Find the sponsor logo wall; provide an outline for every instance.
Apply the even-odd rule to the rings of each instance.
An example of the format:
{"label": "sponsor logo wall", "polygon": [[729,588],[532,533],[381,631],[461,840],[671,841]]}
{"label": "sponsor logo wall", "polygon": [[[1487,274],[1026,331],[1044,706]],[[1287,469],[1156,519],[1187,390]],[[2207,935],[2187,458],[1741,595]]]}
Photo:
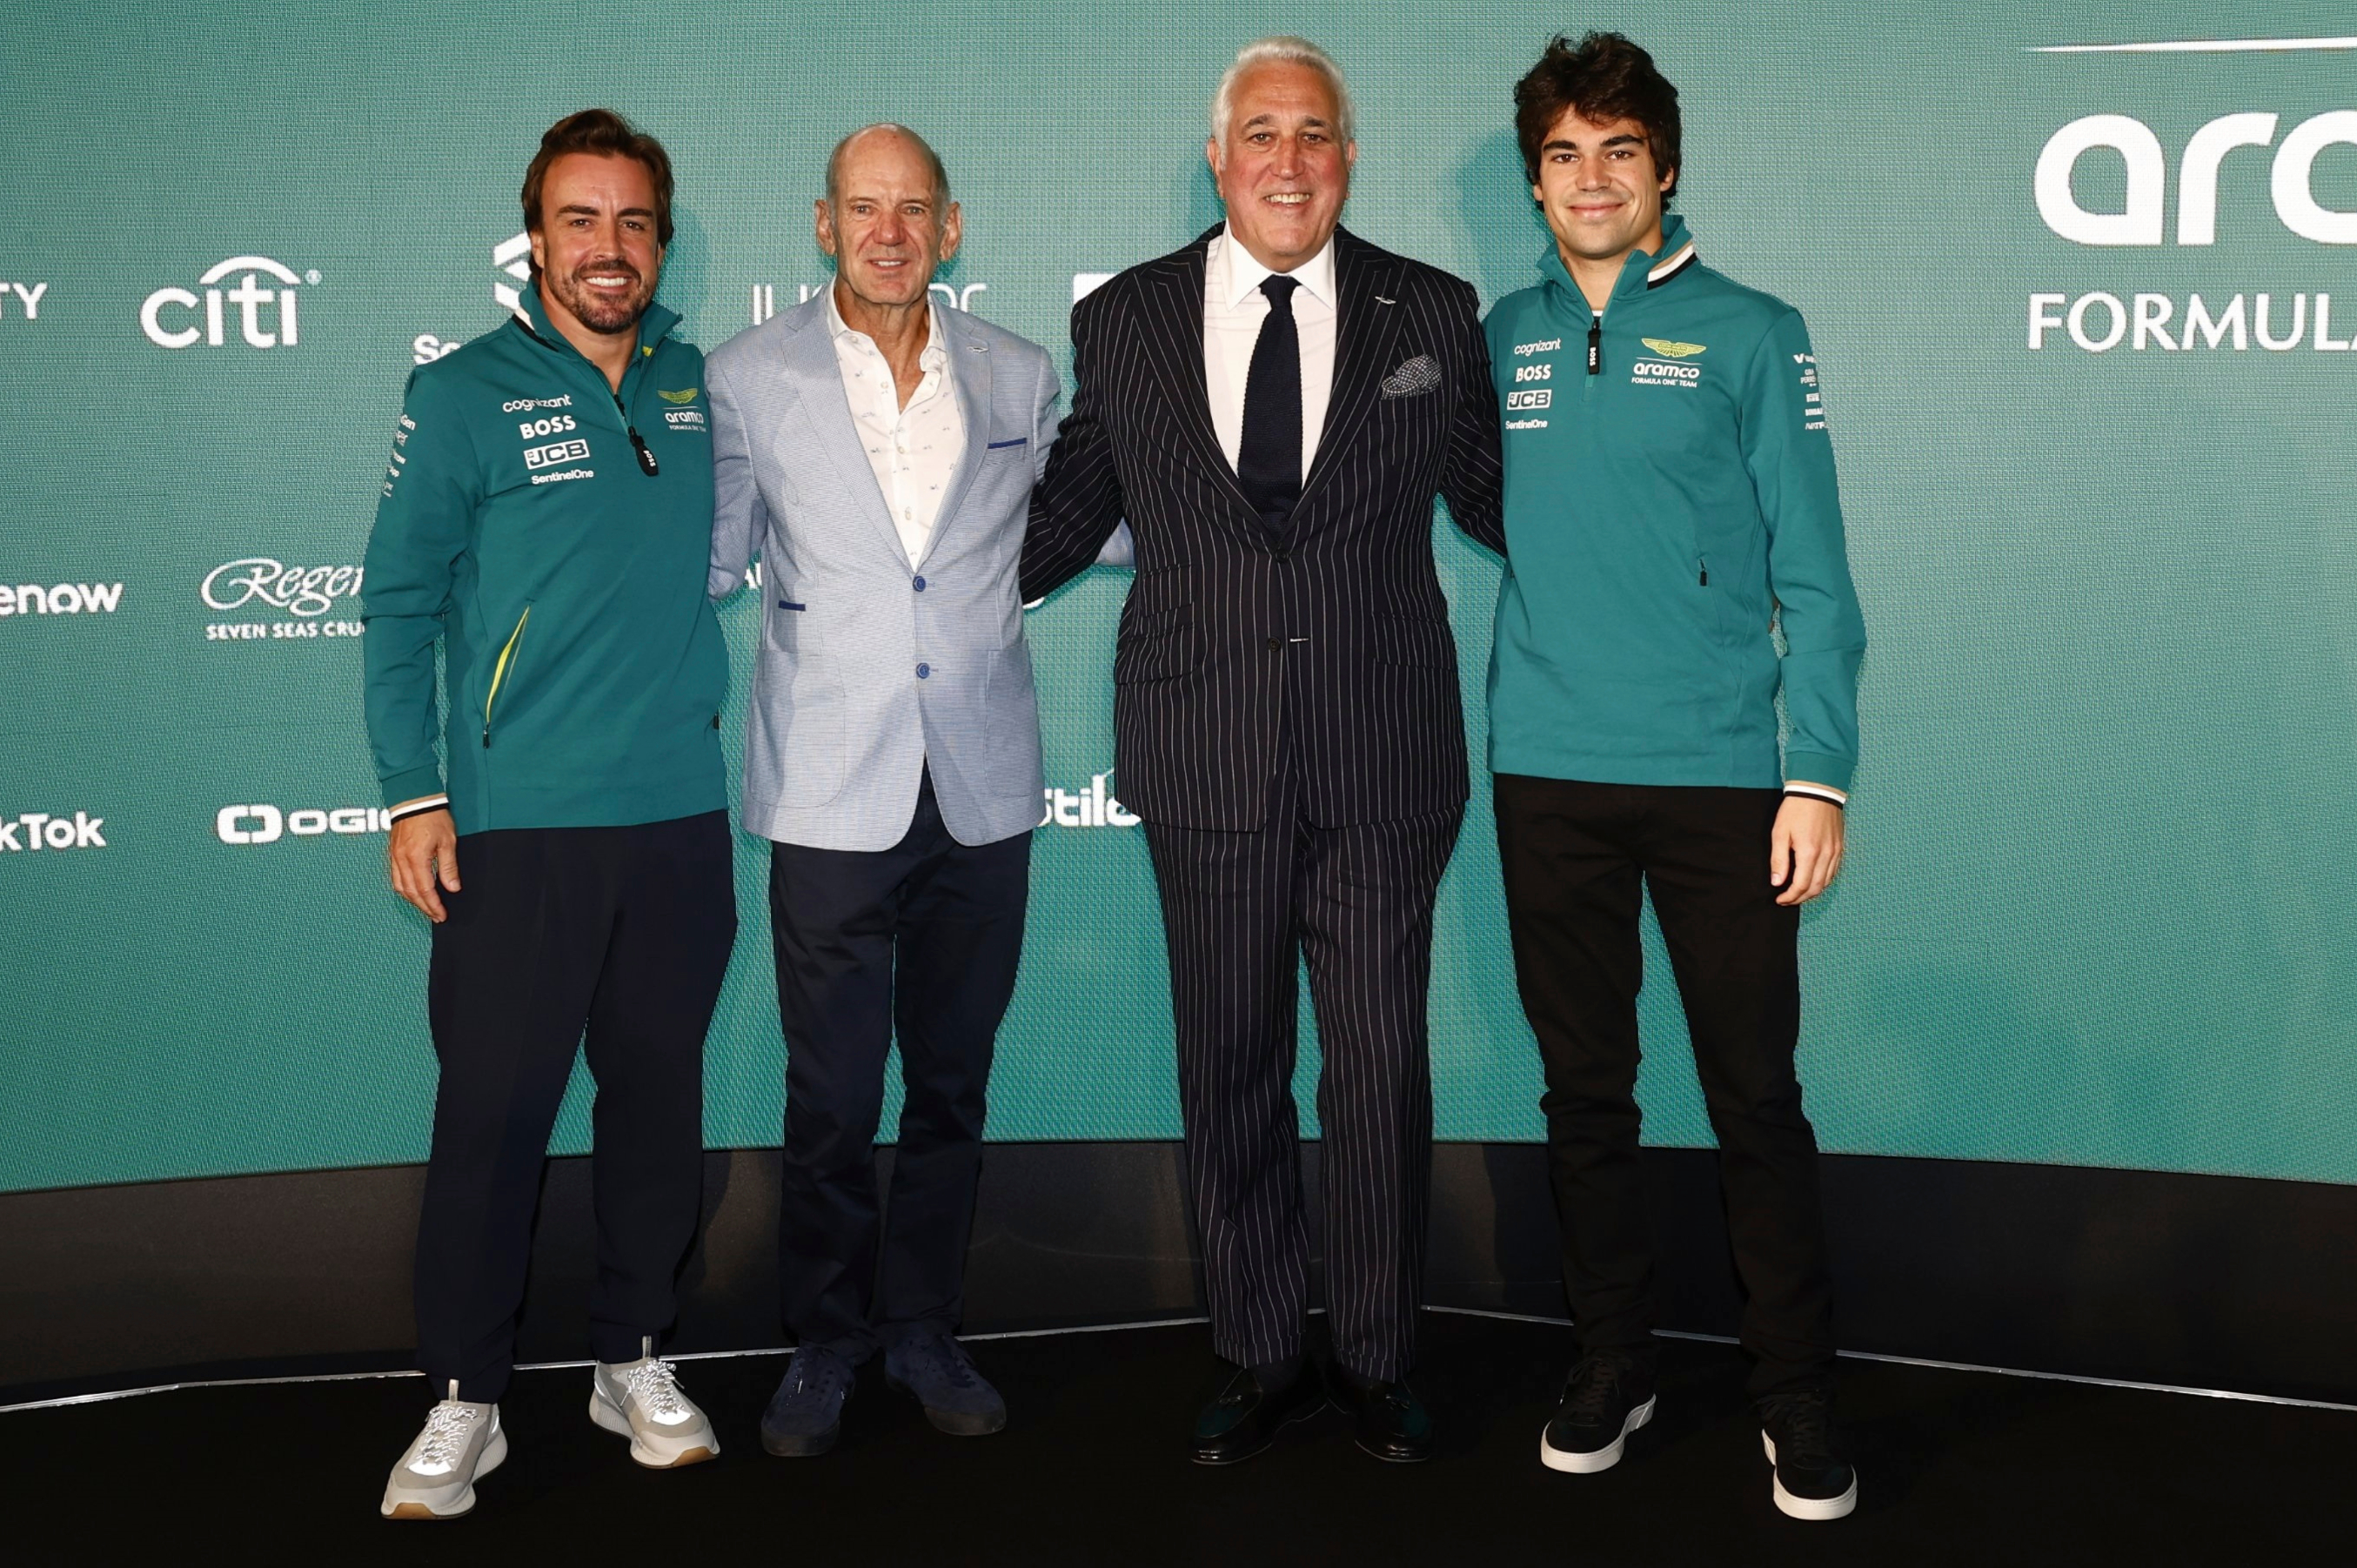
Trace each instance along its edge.
{"label": "sponsor logo wall", "polygon": [[[1047,344],[1069,371],[1072,304],[1218,220],[1202,159],[1204,99],[1252,22],[1197,0],[1059,12],[966,0],[937,27],[880,14],[804,18],[738,0],[616,12],[632,62],[618,70],[608,31],[486,50],[478,18],[350,16],[227,0],[200,30],[162,5],[47,18],[40,63],[13,82],[0,273],[0,946],[32,959],[11,998],[12,1091],[0,1099],[0,1190],[422,1157],[435,1073],[424,1024],[425,926],[384,886],[385,824],[360,721],[364,553],[374,506],[407,466],[402,379],[509,319],[533,284],[514,194],[540,132],[561,113],[608,101],[666,139],[678,173],[677,231],[661,294],[706,349],[828,286],[809,210],[834,138],[880,116],[918,124],[947,159],[967,237],[932,296]],[[1835,1150],[2357,1180],[2357,929],[2341,915],[2357,877],[2357,620],[2348,427],[2357,336],[2357,46],[2263,3],[2206,38],[2160,0],[2126,0],[2083,25],[1985,3],[1894,25],[1865,0],[1776,12],[1705,0],[1630,21],[1683,89],[1688,117],[1680,199],[1705,262],[1802,308],[1819,354],[1792,363],[1813,426],[1829,403],[1871,648],[1848,870],[1803,923],[1810,1113]],[[1125,575],[1093,572],[1028,618],[1046,735],[1029,943],[993,1089],[998,1138],[1165,1138],[1178,1132],[1164,950],[1147,850],[1113,775],[1111,654]],[[1470,278],[1487,303],[1534,283],[1544,239],[1510,135],[1507,88],[1564,16],[1532,0],[1502,0],[1454,27],[1441,61],[1382,11],[1321,3],[1288,18],[1340,52],[1359,91],[1362,150],[1347,220],[1362,235]],[[1537,1138],[1538,1066],[1513,991],[1481,756],[1483,678],[1499,565],[1439,519],[1435,536],[1478,762],[1465,832],[1441,893],[1433,1006],[1437,1129],[1448,1138]],[[760,843],[739,835],[740,943],[708,1048],[707,1137],[717,1146],[774,1143],[781,1093]],[[1673,993],[1645,993],[1647,1134],[1663,1144],[1709,1142]],[[1573,418],[1586,374],[1583,326],[1511,347],[1509,432]],[[1638,397],[1664,410],[1749,369],[1707,331],[1678,332],[1631,351]],[[507,407],[532,483],[560,483],[612,458],[558,395]],[[735,667],[722,736],[735,767],[759,607],[743,595],[721,609]],[[121,123],[124,79],[153,81],[168,148]],[[136,1011],[92,1011],[82,988],[97,953]],[[1316,1036],[1306,995],[1299,1101],[1311,1132]],[[660,418],[699,429],[706,405],[666,388]],[[336,113],[285,120],[288,95],[332,95]],[[268,38],[271,91],[251,92],[253,37]],[[587,1144],[586,1098],[575,1097],[558,1146]]]}

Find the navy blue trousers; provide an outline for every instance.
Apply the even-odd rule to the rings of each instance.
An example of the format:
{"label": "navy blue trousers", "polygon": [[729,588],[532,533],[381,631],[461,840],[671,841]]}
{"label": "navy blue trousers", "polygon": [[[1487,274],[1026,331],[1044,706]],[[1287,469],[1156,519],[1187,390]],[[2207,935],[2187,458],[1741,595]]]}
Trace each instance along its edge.
{"label": "navy blue trousers", "polygon": [[439,1399],[455,1378],[466,1401],[497,1402],[508,1381],[547,1144],[578,1049],[597,1079],[592,1163],[597,1270],[590,1302],[592,1352],[608,1363],[638,1359],[643,1337],[662,1337],[675,1317],[675,1277],[694,1239],[702,1200],[702,1049],[737,929],[727,814],[720,812],[630,827],[500,830],[468,834],[457,841],[462,891],[441,894],[449,918],[432,930],[427,1015],[441,1070],[414,1273],[420,1362]]}
{"label": "navy blue trousers", "polygon": [[[772,843],[770,890],[787,1079],[780,1223],[781,1306],[785,1326],[800,1344],[825,1346],[856,1363],[901,1335],[953,1332],[962,1316],[964,1267],[977,1190],[995,1035],[1013,994],[1021,950],[1029,875],[1029,832],[980,846],[959,843],[945,828],[928,774],[907,834],[888,851],[854,852]],[[874,1160],[888,1055],[897,1034],[905,1094],[888,1210],[880,1214]]]}

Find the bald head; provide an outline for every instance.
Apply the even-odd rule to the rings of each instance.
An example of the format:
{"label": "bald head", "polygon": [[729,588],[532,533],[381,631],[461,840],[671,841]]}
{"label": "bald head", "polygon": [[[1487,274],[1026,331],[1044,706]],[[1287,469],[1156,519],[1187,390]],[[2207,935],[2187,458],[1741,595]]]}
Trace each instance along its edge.
{"label": "bald head", "polygon": [[944,163],[921,135],[904,126],[888,122],[871,124],[851,132],[837,143],[828,159],[825,179],[826,200],[830,206],[839,207],[843,197],[845,169],[856,150],[903,146],[921,159],[931,174],[935,206],[946,207],[952,199]]}

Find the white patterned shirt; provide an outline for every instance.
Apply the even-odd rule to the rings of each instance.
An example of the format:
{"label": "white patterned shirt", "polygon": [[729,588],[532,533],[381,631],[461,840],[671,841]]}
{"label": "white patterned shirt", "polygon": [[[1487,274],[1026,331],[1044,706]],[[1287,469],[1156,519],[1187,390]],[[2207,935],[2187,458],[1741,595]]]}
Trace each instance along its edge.
{"label": "white patterned shirt", "polygon": [[912,566],[922,560],[948,486],[964,453],[966,437],[962,413],[950,372],[945,334],[938,306],[928,298],[928,340],[919,358],[922,379],[903,408],[891,367],[873,339],[846,324],[831,285],[826,292],[832,339],[852,416],[878,488]]}

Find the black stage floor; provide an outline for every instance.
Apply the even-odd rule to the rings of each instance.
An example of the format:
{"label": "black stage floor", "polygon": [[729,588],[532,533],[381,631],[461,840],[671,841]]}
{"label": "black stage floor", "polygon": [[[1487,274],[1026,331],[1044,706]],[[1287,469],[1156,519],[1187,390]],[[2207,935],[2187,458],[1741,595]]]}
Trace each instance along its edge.
{"label": "black stage floor", "polygon": [[0,1415],[5,1560],[30,1564],[169,1560],[285,1562],[958,1564],[1366,1563],[1646,1565],[2330,1564],[2357,1560],[2357,1413],[1871,1362],[1846,1362],[1843,1402],[1861,1462],[1862,1506],[1847,1521],[1805,1525],[1779,1516],[1732,1346],[1668,1340],[1658,1417],[1615,1471],[1577,1477],[1544,1470],[1534,1453],[1570,1341],[1560,1326],[1432,1312],[1415,1383],[1443,1426],[1443,1455],[1425,1466],[1386,1466],[1358,1453],[1332,1412],[1294,1428],[1263,1457],[1229,1470],[1186,1463],[1180,1438],[1210,1369],[1207,1329],[1191,1324],[990,1340],[973,1348],[1011,1405],[1009,1431],[982,1441],[941,1436],[870,1368],[846,1412],[844,1443],[822,1459],[775,1460],[760,1452],[755,1423],[784,1362],[778,1355],[685,1362],[683,1382],[715,1417],[725,1448],[718,1461],[673,1473],[643,1472],[585,1415],[588,1375],[576,1368],[520,1374],[502,1408],[511,1458],[480,1486],[476,1512],[453,1523],[393,1524],[375,1517],[384,1475],[422,1419],[429,1396],[416,1379],[210,1388]]}

